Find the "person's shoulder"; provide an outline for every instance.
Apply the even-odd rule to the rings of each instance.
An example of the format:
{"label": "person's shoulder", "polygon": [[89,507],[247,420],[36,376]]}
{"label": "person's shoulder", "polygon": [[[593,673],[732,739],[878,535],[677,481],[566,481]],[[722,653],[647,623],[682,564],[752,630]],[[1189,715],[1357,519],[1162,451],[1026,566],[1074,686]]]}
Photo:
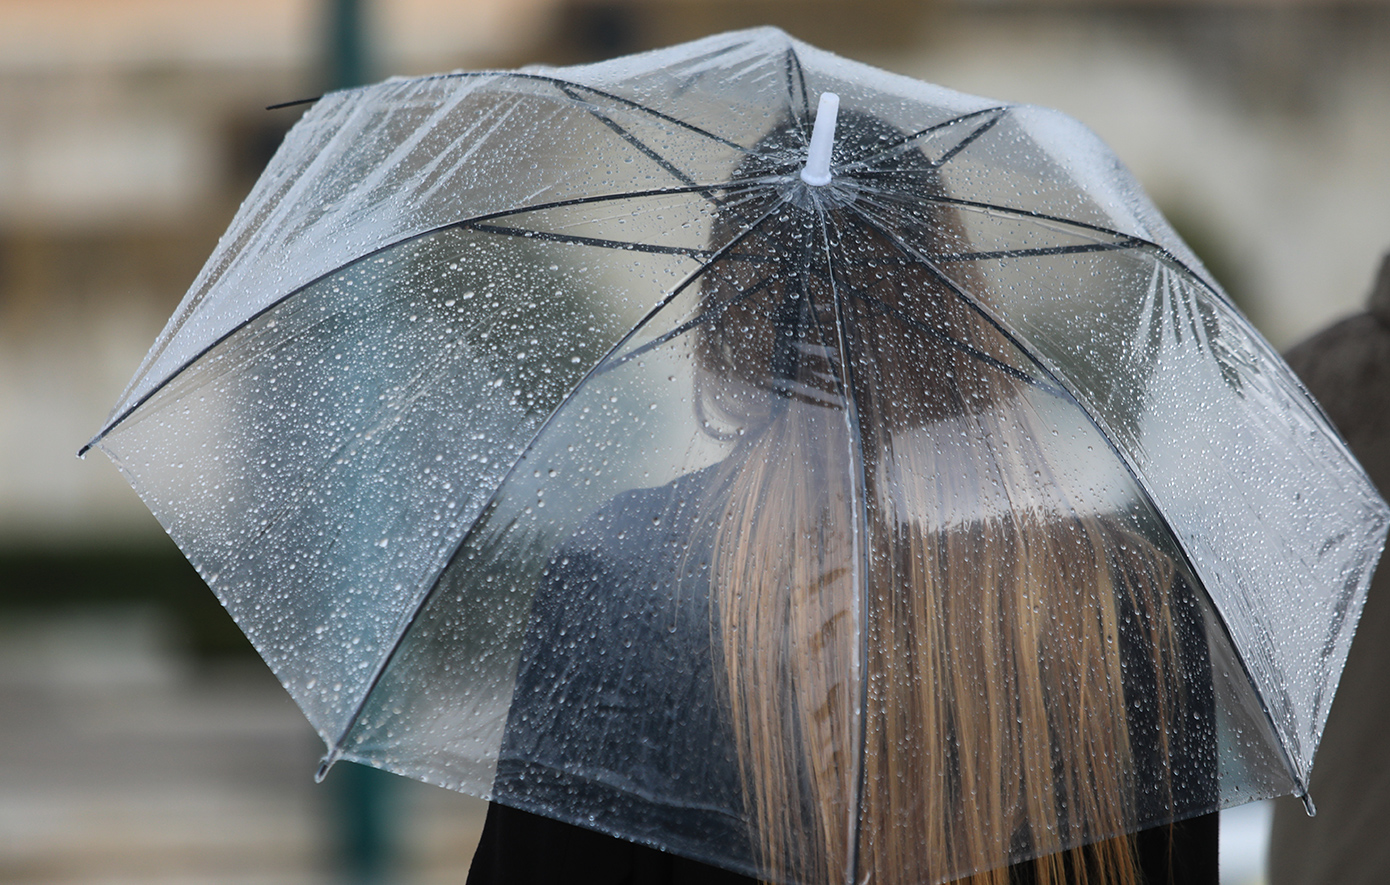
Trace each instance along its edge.
{"label": "person's shoulder", "polygon": [[635,488],[619,493],[592,514],[569,541],[562,545],[561,554],[569,557],[626,558],[633,550],[652,549],[690,530],[705,499],[713,468],[706,468],[679,477],[659,486]]}
{"label": "person's shoulder", "polygon": [[615,496],[607,502],[588,519],[579,532],[614,538],[614,530],[660,526],[666,521],[691,511],[704,498],[710,467],[697,472],[683,475],[661,486],[630,489]]}

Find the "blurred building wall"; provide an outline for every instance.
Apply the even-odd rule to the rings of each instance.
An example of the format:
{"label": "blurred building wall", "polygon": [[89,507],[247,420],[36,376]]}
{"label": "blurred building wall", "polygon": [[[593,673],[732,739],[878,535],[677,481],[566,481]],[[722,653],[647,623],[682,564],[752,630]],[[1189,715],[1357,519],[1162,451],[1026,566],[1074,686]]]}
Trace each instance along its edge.
{"label": "blurred building wall", "polygon": [[[0,0],[0,547],[156,541],[160,530],[114,470],[99,459],[80,464],[73,453],[93,434],[286,130],[303,110],[264,111],[266,105],[319,93],[325,5],[317,0]],[[442,67],[516,64],[551,0],[397,0],[369,5],[370,27],[381,73],[426,73]]]}

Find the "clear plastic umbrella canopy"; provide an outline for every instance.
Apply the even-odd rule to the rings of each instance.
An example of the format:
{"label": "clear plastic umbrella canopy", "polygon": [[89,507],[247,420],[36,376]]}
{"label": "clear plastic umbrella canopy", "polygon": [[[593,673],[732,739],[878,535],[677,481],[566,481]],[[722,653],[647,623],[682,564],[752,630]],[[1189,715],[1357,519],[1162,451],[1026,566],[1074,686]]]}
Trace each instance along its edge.
{"label": "clear plastic umbrella canopy", "polygon": [[322,97],[293,129],[97,437],[268,662],[337,758],[365,763],[736,870],[786,882],[941,881],[1266,796],[1306,793],[1309,768],[1387,526],[1387,509],[1318,409],[1097,138],[1063,114],[969,96],[882,72],[761,28],[589,66],[402,79]]}

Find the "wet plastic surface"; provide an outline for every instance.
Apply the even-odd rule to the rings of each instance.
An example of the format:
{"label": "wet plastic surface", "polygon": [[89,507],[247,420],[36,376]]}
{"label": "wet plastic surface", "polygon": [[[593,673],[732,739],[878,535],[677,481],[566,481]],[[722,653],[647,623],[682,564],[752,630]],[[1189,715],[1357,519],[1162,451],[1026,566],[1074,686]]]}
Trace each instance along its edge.
{"label": "wet plastic surface", "polygon": [[[866,869],[892,869],[938,881],[1303,786],[1387,524],[1387,508],[1288,370],[1226,300],[1107,149],[1075,122],[1045,109],[1006,106],[891,76],[759,29],[585,68],[402,80],[325,97],[292,132],[98,439],[254,641],[334,753],[748,872],[789,881],[859,880]],[[800,179],[815,97],[831,90],[842,99],[829,185]]]}

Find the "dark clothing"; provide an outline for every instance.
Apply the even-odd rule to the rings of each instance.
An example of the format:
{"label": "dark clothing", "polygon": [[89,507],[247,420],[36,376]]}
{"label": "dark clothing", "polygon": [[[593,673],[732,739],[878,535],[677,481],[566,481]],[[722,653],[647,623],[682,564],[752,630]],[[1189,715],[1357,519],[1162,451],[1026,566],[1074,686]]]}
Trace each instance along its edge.
{"label": "dark clothing", "polygon": [[[710,604],[707,558],[713,540],[700,528],[711,470],[663,486],[626,492],[607,504],[555,555],[535,599],[494,784],[492,806],[469,880],[470,885],[582,882],[628,885],[664,883],[750,883],[754,880],[677,855],[705,856],[716,845],[720,865],[756,870],[723,692],[715,666],[718,644]],[[1217,816],[1213,814],[1175,825],[1147,831],[1136,838],[1148,883],[1216,885]],[[1193,764],[1174,772],[1158,749],[1160,722],[1131,713],[1137,779],[1146,785],[1171,781],[1176,791],[1215,806],[1215,759],[1208,729],[1169,728],[1175,735],[1202,735],[1202,747],[1175,739]],[[1149,665],[1135,611],[1122,612],[1121,639],[1131,691],[1153,698],[1160,675]],[[1202,617],[1185,583],[1173,598],[1185,657],[1206,660]],[[664,845],[671,854],[585,828],[622,820],[626,837]],[[1171,805],[1167,793],[1154,789],[1143,796],[1156,807],[1135,809],[1153,820]],[[1199,717],[1212,722],[1210,690],[1192,702]],[[1019,885],[1032,880],[1026,863],[1015,869]],[[1144,701],[1131,699],[1130,710],[1144,710]],[[569,824],[549,819],[570,814]]]}
{"label": "dark clothing", "polygon": [[[755,879],[632,842],[495,804],[490,805],[485,827],[467,881],[467,885],[707,885],[757,885]],[[1218,885],[1219,812],[1138,833],[1135,838],[1145,885]],[[1012,877],[1015,885],[1032,885],[1031,868],[1026,864],[1015,867]]]}
{"label": "dark clothing", "polygon": [[757,880],[663,851],[494,803],[490,806],[484,830],[467,879],[467,885],[618,885],[754,885]]}
{"label": "dark clothing", "polygon": [[534,602],[493,788],[493,798],[513,807],[555,817],[555,809],[583,809],[599,820],[623,820],[629,837],[661,842],[674,850],[697,854],[701,846],[720,845],[726,860],[753,868],[732,735],[715,680],[707,570],[706,544],[692,543],[708,472],[687,476],[663,487],[628,491],[608,503],[556,554]]}

